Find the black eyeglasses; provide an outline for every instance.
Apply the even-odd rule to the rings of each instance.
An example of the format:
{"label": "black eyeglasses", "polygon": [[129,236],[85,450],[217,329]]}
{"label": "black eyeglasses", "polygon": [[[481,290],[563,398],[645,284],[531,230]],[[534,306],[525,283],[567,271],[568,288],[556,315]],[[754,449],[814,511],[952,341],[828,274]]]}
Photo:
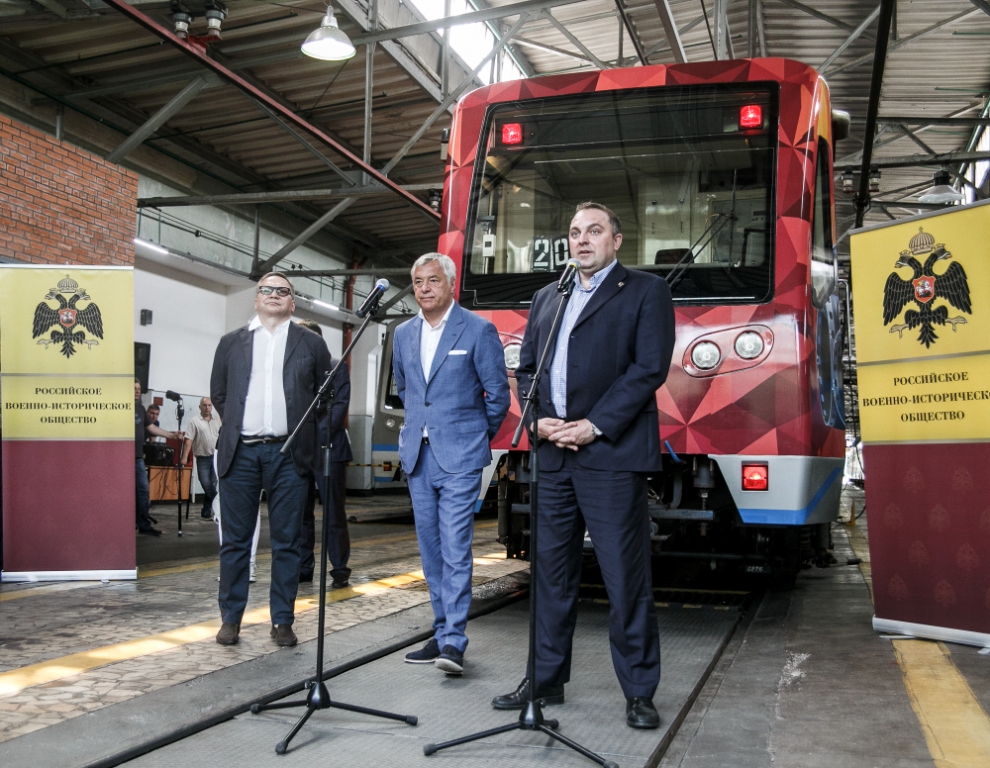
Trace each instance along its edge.
{"label": "black eyeglasses", "polygon": [[259,294],[267,296],[275,293],[281,297],[286,297],[292,295],[292,289],[287,287],[260,286],[257,291]]}

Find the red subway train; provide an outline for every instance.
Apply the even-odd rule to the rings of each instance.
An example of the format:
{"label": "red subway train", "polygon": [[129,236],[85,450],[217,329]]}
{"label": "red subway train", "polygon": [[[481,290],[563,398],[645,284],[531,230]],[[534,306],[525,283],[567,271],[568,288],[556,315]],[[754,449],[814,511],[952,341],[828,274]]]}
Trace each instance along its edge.
{"label": "red subway train", "polygon": [[[626,267],[648,270],[668,279],[676,306],[676,344],[668,380],[657,393],[665,473],[650,480],[653,550],[659,556],[699,559],[715,569],[731,566],[750,572],[792,574],[803,565],[828,560],[830,523],[837,518],[845,452],[842,382],[842,316],[836,263],[832,160],[837,129],[826,83],[814,69],[790,59],[756,59],[595,71],[499,83],[466,94],[457,106],[451,127],[438,250],[451,256],[458,268],[456,297],[463,307],[489,318],[500,331],[514,396],[511,410],[495,441],[500,537],[510,557],[528,556],[527,453],[508,444],[521,414],[512,376],[533,293],[558,277],[568,257],[568,228],[576,203],[598,200],[619,214],[624,240],[617,256]],[[390,346],[386,344],[375,434],[376,462],[391,454],[401,422],[401,405],[390,391]]]}

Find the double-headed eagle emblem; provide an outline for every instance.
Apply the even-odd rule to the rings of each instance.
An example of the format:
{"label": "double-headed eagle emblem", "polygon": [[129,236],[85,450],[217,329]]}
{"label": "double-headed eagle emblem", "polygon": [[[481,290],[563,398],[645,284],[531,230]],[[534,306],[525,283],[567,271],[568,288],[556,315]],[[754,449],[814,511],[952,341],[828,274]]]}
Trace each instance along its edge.
{"label": "double-headed eagle emblem", "polygon": [[[952,262],[942,274],[935,274],[934,267],[940,261],[951,259],[952,255],[942,243],[936,243],[933,236],[919,229],[919,233],[912,238],[907,249],[901,252],[894,267],[910,267],[913,271],[912,277],[906,281],[895,271],[890,274],[885,283],[883,301],[883,320],[885,326],[895,320],[909,302],[914,301],[918,308],[905,310],[903,323],[891,326],[889,333],[897,332],[901,339],[904,330],[920,328],[918,342],[929,348],[938,338],[934,326],[950,324],[954,333],[958,324],[967,322],[963,316],[949,317],[948,306],[934,306],[936,300],[943,299],[959,311],[972,314],[969,286],[965,271],[960,263]],[[929,254],[923,264],[915,257]]]}
{"label": "double-headed eagle emblem", "polygon": [[[37,343],[46,347],[53,343],[61,343],[61,354],[68,358],[75,354],[75,344],[85,344],[90,348],[100,342],[87,338],[83,328],[99,339],[103,339],[103,324],[100,310],[96,303],[91,301],[85,290],[79,287],[77,282],[67,276],[46,294],[45,300],[58,300],[58,308],[53,308],[43,300],[35,309],[33,325],[33,339],[48,333],[48,337],[39,339]],[[91,302],[85,308],[79,309],[75,306],[80,299]],[[52,326],[58,326],[49,333]],[[65,295],[71,295],[67,301]]]}

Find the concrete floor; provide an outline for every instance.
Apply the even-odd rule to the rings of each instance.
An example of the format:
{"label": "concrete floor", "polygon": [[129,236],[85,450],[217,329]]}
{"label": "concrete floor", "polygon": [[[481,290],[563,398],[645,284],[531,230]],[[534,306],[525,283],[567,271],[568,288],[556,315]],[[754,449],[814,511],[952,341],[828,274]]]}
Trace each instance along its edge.
{"label": "concrete floor", "polygon": [[[294,760],[362,765],[592,765],[582,757],[533,734],[504,736],[424,757],[422,744],[513,720],[488,708],[490,696],[513,688],[521,676],[525,646],[525,603],[507,606],[525,585],[526,564],[497,558],[493,521],[479,521],[476,539],[475,617],[470,626],[469,675],[451,682],[432,669],[401,664],[401,655],[429,634],[430,611],[410,521],[367,508],[369,522],[352,525],[354,589],[330,594],[327,652],[334,698],[419,715],[417,728],[352,713],[317,712],[284,758],[271,750],[296,719],[296,711],[245,714],[248,702],[288,692],[312,672],[316,627],[312,588],[300,591],[311,607],[296,620],[301,643],[294,649],[273,649],[264,622],[246,628],[236,649],[218,647],[202,624],[215,620],[216,560],[206,549],[212,523],[190,519],[188,539],[141,539],[146,561],[138,583],[105,585],[0,585],[0,764],[5,768],[117,764],[130,755],[138,766],[282,765]],[[832,768],[988,768],[990,759],[990,657],[971,647],[883,637],[872,630],[866,519],[854,527],[834,526],[836,560],[860,556],[864,563],[801,572],[794,589],[757,594],[747,606],[726,606],[719,616],[710,605],[688,605],[682,595],[661,609],[665,671],[656,700],[665,722],[660,732],[633,732],[622,723],[622,703],[608,655],[602,605],[582,602],[575,652],[582,670],[568,687],[566,706],[547,708],[547,716],[560,718],[562,733],[606,753],[621,765],[696,768]],[[46,670],[116,643],[129,656],[33,685],[28,670]],[[947,692],[935,708],[909,690],[917,669],[909,650],[935,650],[939,663],[925,670],[927,685]],[[142,653],[135,643],[192,632],[172,647]],[[267,589],[253,591],[249,610],[266,606]],[[691,612],[695,636],[678,628]],[[10,680],[22,682],[16,693],[3,692]],[[847,511],[857,492],[849,490],[844,499]],[[268,566],[261,551],[262,584]]]}

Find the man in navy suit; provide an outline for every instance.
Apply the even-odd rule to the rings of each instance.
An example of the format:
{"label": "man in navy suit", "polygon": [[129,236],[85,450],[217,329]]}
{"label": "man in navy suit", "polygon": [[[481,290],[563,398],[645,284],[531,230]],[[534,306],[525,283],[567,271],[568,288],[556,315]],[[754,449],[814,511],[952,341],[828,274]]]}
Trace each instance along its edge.
{"label": "man in navy suit", "polygon": [[[539,399],[539,533],[537,539],[536,695],[550,705],[564,703],[564,685],[569,681],[573,632],[576,620],[584,529],[588,528],[610,601],[610,642],[614,668],[627,700],[626,721],[633,728],[657,728],[661,721],[652,700],[660,678],[659,636],[651,582],[647,475],[661,471],[661,451],[656,391],[666,379],[674,343],[674,314],[667,282],[647,272],[626,270],[615,256],[623,240],[616,214],[598,203],[579,204],[569,229],[569,253],[580,262],[580,271],[553,346],[552,362],[542,378]],[[554,283],[534,295],[516,373],[520,393],[528,393],[539,355],[547,341],[559,299]],[[513,709],[525,706],[527,680],[515,692],[494,698],[494,708]]]}
{"label": "man in navy suit", "polygon": [[492,323],[460,307],[453,300],[455,265],[448,256],[431,252],[418,258],[411,271],[419,315],[399,327],[395,333],[392,363],[398,394],[404,405],[405,420],[399,436],[400,461],[408,479],[422,561],[434,613],[434,636],[424,647],[405,656],[409,663],[432,663],[447,674],[461,675],[468,640],[465,632],[471,596],[473,524],[483,470],[492,460],[490,445],[509,408],[509,388],[501,342]]}
{"label": "man in navy suit", "polygon": [[257,314],[250,324],[223,336],[216,351],[211,380],[211,399],[223,422],[217,445],[217,471],[220,487],[222,536],[219,596],[222,624],[216,641],[224,646],[238,643],[241,618],[247,602],[251,542],[255,527],[261,490],[266,492],[272,555],[270,605],[273,638],[279,646],[293,646],[298,641],[292,629],[300,568],[300,533],[304,507],[313,476],[322,473],[317,426],[318,413],[310,412],[287,456],[280,453],[284,443],[301,421],[332,365],[331,355],[321,337],[290,321],[295,308],[292,285],[282,273],[269,273],[260,279],[254,305]]}
{"label": "man in navy suit", "polygon": [[[353,458],[348,436],[344,426],[348,411],[351,389],[348,365],[346,361],[339,369],[333,384],[334,396],[331,408],[320,422],[319,431],[322,458],[322,446],[331,445],[331,462],[330,489],[332,505],[325,538],[330,566],[331,585],[334,590],[348,587],[351,570],[348,566],[350,551],[350,541],[345,504],[346,466]],[[322,498],[325,482],[321,457],[320,471],[315,478],[315,485],[310,486],[304,512],[302,531],[300,582],[313,582],[316,562],[314,553],[315,541],[315,511],[317,498]],[[323,333],[319,324],[313,321],[300,321],[299,324],[322,337]]]}

